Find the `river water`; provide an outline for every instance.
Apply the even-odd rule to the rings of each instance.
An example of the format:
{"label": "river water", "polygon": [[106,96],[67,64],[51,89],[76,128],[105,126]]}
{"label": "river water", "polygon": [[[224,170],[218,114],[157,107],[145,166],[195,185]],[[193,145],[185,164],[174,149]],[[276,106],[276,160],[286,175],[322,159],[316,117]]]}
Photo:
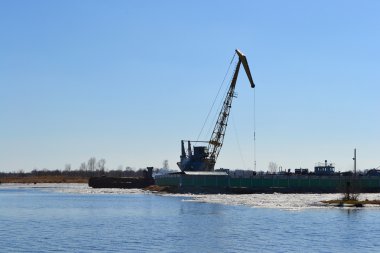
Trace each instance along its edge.
{"label": "river water", "polygon": [[[274,194],[239,195],[166,195],[148,193],[138,190],[104,189],[91,189],[82,184],[22,185],[2,184],[0,188],[0,252],[378,252],[380,244],[380,209],[375,207],[355,208],[328,208],[318,204],[319,200],[335,198],[339,195],[327,194],[323,195],[303,194],[298,195]],[[372,199],[380,196],[375,194],[361,196]]]}

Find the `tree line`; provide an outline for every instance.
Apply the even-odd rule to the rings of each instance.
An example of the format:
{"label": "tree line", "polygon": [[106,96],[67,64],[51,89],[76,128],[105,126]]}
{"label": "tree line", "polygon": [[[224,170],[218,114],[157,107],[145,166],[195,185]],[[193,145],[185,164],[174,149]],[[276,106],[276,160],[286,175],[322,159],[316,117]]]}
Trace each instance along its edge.
{"label": "tree line", "polygon": [[[34,169],[30,172],[25,172],[22,170],[15,172],[0,172],[0,177],[16,177],[39,176],[57,176],[78,177],[82,177],[86,178],[94,176],[122,177],[143,177],[143,173],[147,168],[141,168],[136,170],[128,166],[124,168],[123,166],[119,166],[118,169],[111,170],[107,170],[105,165],[107,160],[101,159],[97,160],[95,157],[91,157],[87,162],[82,162],[78,169],[72,169],[71,164],[65,164],[63,171],[58,169],[53,170],[43,169]],[[163,164],[163,168],[154,168],[154,172],[158,173],[163,170],[168,170],[167,160],[165,160]]]}

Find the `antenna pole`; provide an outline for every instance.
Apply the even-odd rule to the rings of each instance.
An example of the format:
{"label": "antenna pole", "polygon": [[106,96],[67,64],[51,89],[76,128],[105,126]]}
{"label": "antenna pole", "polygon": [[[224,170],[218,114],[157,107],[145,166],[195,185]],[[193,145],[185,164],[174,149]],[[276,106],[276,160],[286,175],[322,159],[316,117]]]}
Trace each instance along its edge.
{"label": "antenna pole", "polygon": [[356,153],[356,147],[354,150],[354,159],[353,157],[354,163],[354,175],[356,175],[356,168],[357,164]]}

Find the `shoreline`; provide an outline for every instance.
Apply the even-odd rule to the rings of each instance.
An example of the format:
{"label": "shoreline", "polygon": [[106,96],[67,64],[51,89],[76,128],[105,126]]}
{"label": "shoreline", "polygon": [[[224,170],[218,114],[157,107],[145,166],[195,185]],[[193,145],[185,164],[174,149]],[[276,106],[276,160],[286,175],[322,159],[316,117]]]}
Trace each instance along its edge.
{"label": "shoreline", "polygon": [[11,183],[29,184],[46,183],[88,183],[88,178],[86,177],[79,177],[59,176],[29,176],[25,177],[6,177],[0,178],[0,184]]}

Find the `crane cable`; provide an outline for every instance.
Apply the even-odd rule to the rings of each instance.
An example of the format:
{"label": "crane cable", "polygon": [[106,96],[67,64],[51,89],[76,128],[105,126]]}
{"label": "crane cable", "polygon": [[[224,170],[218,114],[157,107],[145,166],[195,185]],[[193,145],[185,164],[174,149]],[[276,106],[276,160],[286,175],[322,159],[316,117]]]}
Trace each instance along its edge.
{"label": "crane cable", "polygon": [[253,104],[253,128],[254,132],[253,145],[253,149],[254,167],[254,171],[258,171],[256,169],[256,97],[256,89],[255,87],[253,97],[254,95]]}
{"label": "crane cable", "polygon": [[222,88],[226,78],[230,70],[232,64],[236,54],[235,52],[231,60],[226,73],[220,86],[216,96],[208,113],[202,127],[200,132],[196,140],[199,141],[199,139],[201,135],[208,120],[212,110],[213,110],[215,103],[217,99]]}
{"label": "crane cable", "polygon": [[[256,171],[256,101],[255,97],[256,97],[255,93],[256,89],[254,89],[253,98],[253,131],[254,135],[253,136],[253,155],[254,167],[254,171]],[[234,131],[240,157],[242,161],[244,168],[247,168],[240,144],[239,139],[238,132],[235,124],[233,115],[231,115]]]}
{"label": "crane cable", "polygon": [[[230,87],[227,85],[223,94],[225,95],[221,98],[219,105],[215,111],[214,116],[212,120],[213,123],[214,121],[216,125],[219,118],[220,112],[222,110],[225,100],[226,97],[228,93]],[[215,127],[215,125],[210,124],[209,129],[207,132],[206,136],[211,136]],[[230,83],[232,82],[233,76],[231,76],[231,80],[228,82]]]}
{"label": "crane cable", "polygon": [[235,122],[233,115],[231,115],[231,117],[233,125],[234,132],[237,145],[241,161],[242,161],[243,168],[245,169],[246,167],[245,159],[244,158],[240,144],[239,139],[238,133]]}

